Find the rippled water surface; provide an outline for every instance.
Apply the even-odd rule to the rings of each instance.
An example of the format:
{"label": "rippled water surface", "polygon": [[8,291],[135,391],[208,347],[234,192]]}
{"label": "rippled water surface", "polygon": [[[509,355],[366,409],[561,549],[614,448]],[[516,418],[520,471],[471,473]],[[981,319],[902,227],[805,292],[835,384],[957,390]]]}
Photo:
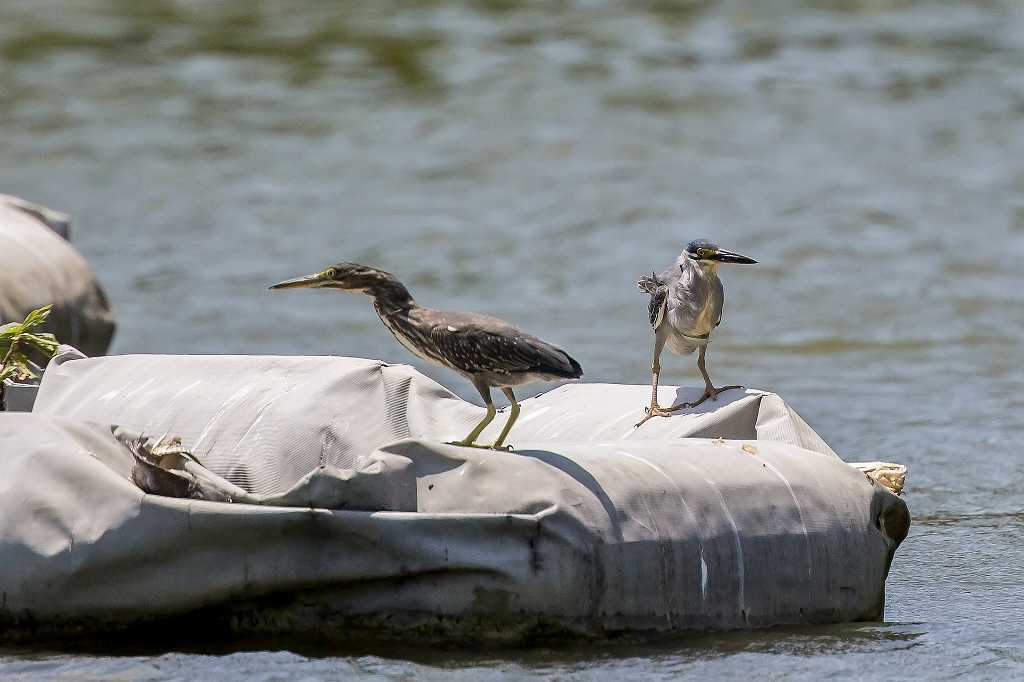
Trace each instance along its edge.
{"label": "rippled water surface", "polygon": [[[707,637],[654,645],[610,645],[482,653],[407,648],[372,651],[236,651],[94,654],[11,651],[0,653],[3,678],[266,679],[366,676],[465,679],[543,675],[566,679],[818,677],[1024,677],[1024,347],[1024,5],[1013,0],[965,2],[910,0],[661,0],[508,2],[504,0],[217,2],[157,0],[5,0],[0,6],[0,188],[73,214],[74,240],[96,267],[120,316],[115,352],[335,353],[412,362],[469,398],[473,389],[452,374],[422,366],[391,340],[364,299],[327,292],[267,293],[266,285],[343,259],[371,262],[401,275],[422,303],[494,313],[571,349],[592,380],[645,383],[651,343],[644,301],[632,287],[638,274],[665,266],[691,237],[708,237],[761,260],[761,265],[724,271],[728,308],[709,359],[715,380],[781,392],[845,457],[906,462],[915,525],[891,568],[886,623]],[[697,382],[690,359],[665,361],[666,382]]]}

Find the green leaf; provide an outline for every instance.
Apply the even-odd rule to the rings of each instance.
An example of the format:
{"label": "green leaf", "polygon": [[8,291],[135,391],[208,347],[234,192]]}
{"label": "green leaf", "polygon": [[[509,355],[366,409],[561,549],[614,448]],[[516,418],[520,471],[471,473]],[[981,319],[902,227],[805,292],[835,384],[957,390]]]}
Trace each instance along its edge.
{"label": "green leaf", "polygon": [[53,306],[50,304],[29,313],[22,324],[26,332],[39,326],[45,322],[51,311]]}
{"label": "green leaf", "polygon": [[44,324],[53,306],[49,305],[33,311],[26,316],[25,320],[19,323],[10,323],[0,327],[0,381],[12,378],[37,376],[29,358],[52,357],[56,352],[60,343],[52,333],[33,333],[32,330]]}
{"label": "green leaf", "polygon": [[19,341],[19,345],[29,345],[46,352],[52,356],[59,347],[59,343],[53,334],[46,333],[40,334],[23,334]]}

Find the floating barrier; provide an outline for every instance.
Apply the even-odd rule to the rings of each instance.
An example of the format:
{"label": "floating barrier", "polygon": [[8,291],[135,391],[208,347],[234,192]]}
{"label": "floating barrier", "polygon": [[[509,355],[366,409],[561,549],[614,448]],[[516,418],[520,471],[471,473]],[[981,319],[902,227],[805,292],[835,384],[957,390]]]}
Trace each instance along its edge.
{"label": "floating barrier", "polygon": [[[881,619],[886,574],[911,520],[904,500],[838,457],[780,397],[759,391],[733,391],[698,409],[632,429],[650,396],[647,386],[568,385],[524,402],[511,453],[446,445],[479,419],[483,411],[407,366],[340,357],[138,356],[86,358],[67,350],[49,363],[32,414],[0,414],[0,626],[5,632],[47,634],[123,631],[172,621],[223,633],[521,641],[534,636],[665,633]],[[140,487],[139,433],[162,441],[178,436],[183,454],[149,448],[147,464],[185,480],[212,482],[233,502],[212,502],[202,485],[185,484],[172,496],[146,494]]]}
{"label": "floating barrier", "polygon": [[15,197],[0,194],[0,324],[20,321],[31,311],[51,303],[54,307],[43,330],[54,333],[61,342],[73,345],[89,355],[101,355],[107,352],[115,330],[115,323],[109,302],[88,263],[67,240],[70,222],[66,215]]}

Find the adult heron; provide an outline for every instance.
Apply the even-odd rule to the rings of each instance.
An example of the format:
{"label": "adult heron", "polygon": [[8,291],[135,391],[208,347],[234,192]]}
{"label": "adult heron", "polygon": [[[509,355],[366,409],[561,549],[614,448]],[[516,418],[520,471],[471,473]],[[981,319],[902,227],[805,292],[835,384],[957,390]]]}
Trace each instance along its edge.
{"label": "adult heron", "polygon": [[[743,386],[728,386],[716,388],[709,377],[706,366],[706,352],[713,331],[721,322],[724,304],[724,290],[717,271],[721,264],[755,264],[754,259],[726,250],[707,240],[691,241],[672,265],[660,274],[644,275],[637,283],[639,290],[650,295],[649,310],[649,321],[655,333],[655,347],[652,365],[652,398],[645,417],[636,426],[640,426],[653,417],[666,417],[677,411],[698,406],[708,399],[716,400],[720,393]],[[697,364],[705,382],[705,390],[701,398],[694,402],[662,407],[658,404],[657,395],[660,372],[660,356],[666,345],[674,353],[684,355],[699,351]]]}

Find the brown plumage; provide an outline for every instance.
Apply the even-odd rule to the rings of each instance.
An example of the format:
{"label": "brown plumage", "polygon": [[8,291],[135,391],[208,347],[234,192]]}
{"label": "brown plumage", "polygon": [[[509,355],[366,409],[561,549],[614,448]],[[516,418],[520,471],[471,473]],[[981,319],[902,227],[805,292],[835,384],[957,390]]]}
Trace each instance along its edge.
{"label": "brown plumage", "polygon": [[512,387],[538,380],[578,379],[583,375],[580,365],[562,349],[524,332],[497,318],[479,314],[436,310],[418,305],[404,285],[392,274],[358,263],[339,263],[321,272],[279,283],[270,289],[303,288],[331,288],[364,293],[372,298],[374,307],[383,323],[403,346],[418,357],[453,370],[469,379],[479,391],[487,406],[487,414],[459,445],[476,446],[476,440],[496,414],[491,395],[491,387],[500,387],[511,402],[511,415],[492,448],[501,448],[520,411]]}

